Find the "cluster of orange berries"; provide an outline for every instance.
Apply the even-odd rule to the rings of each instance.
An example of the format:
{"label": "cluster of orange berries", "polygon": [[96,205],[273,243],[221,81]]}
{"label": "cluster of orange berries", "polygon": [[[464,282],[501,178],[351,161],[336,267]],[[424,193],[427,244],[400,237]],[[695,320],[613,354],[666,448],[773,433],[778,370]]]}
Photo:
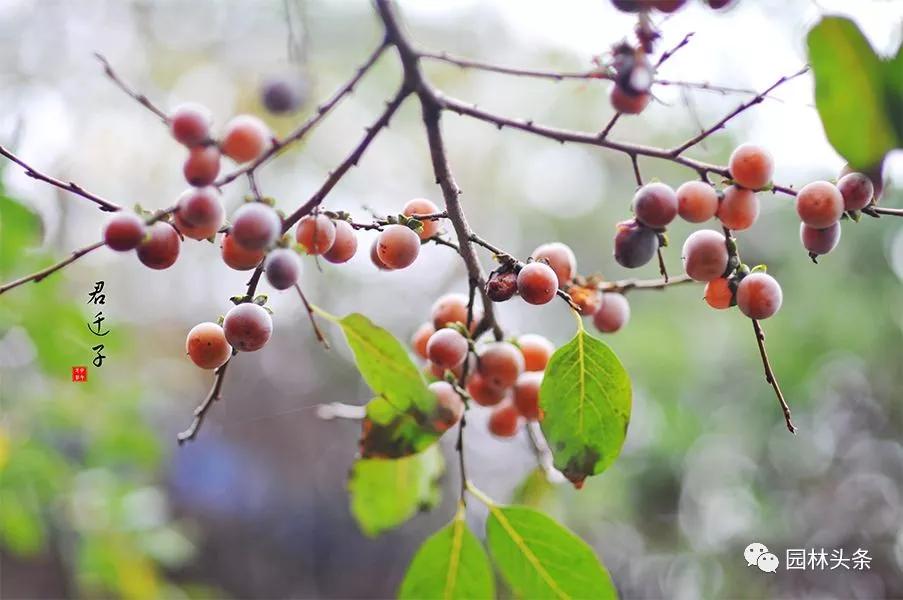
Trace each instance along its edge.
{"label": "cluster of orange berries", "polygon": [[[229,120],[219,141],[212,139],[210,112],[199,106],[191,104],[178,107],[168,118],[172,136],[190,152],[182,170],[190,186],[178,199],[171,217],[145,219],[133,212],[120,211],[109,220],[103,231],[105,245],[119,252],[135,251],[140,261],[149,268],[160,270],[169,268],[177,261],[183,238],[212,241],[221,232],[221,258],[230,268],[243,271],[257,268],[261,263],[268,282],[278,291],[296,286],[301,269],[299,251],[311,255],[320,255],[331,263],[345,263],[356,254],[358,242],[352,224],[346,220],[334,219],[322,214],[311,214],[300,219],[294,236],[298,246],[293,249],[284,234],[284,220],[270,203],[261,199],[241,205],[233,214],[229,226],[220,193],[215,184],[223,154],[239,164],[258,160],[270,150],[274,142],[268,127],[257,116],[241,115]],[[246,297],[225,315],[222,324],[203,322],[190,331],[186,344],[188,355],[201,368],[214,369],[224,365],[234,351],[256,351],[266,344],[272,334],[272,321],[268,309]],[[403,211],[406,224],[390,223],[382,228],[371,249],[371,258],[376,266],[385,270],[403,269],[413,263],[419,254],[421,242],[436,234],[439,226],[435,220],[416,221],[415,215],[427,216],[438,212],[436,204],[424,199],[415,199],[406,204]]]}
{"label": "cluster of orange berries", "polygon": [[591,317],[598,330],[605,333],[614,333],[626,324],[630,313],[626,298],[620,293],[599,291],[598,278],[585,279],[578,276],[575,254],[569,246],[560,242],[550,242],[538,246],[531,254],[529,261],[518,269],[512,261],[507,261],[489,276],[486,286],[487,297],[496,303],[506,301],[517,295],[530,304],[539,305],[551,302],[560,291],[565,293],[582,316]]}
{"label": "cluster of orange berries", "polygon": [[[617,224],[614,240],[614,258],[624,267],[635,268],[648,263],[659,248],[666,227],[678,216],[691,223],[701,223],[716,217],[727,230],[739,231],[749,229],[758,219],[760,207],[757,191],[770,187],[774,169],[774,161],[767,149],[751,144],[743,144],[735,149],[730,158],[728,169],[732,182],[720,192],[704,180],[685,182],[676,191],[662,183],[652,183],[642,186],[633,197],[632,207],[635,218]],[[682,255],[685,271],[690,278],[707,284],[704,298],[713,308],[724,309],[736,304],[745,315],[755,319],[766,319],[776,313],[782,303],[782,291],[776,280],[759,269],[750,271],[736,260],[736,246],[719,231],[701,230],[689,235],[683,246]],[[831,252],[840,238],[840,219],[845,213],[853,214],[873,202],[875,188],[870,178],[860,173],[845,173],[836,184],[819,180],[804,186],[796,195],[796,208],[801,220],[800,236],[804,247],[814,256]]]}
{"label": "cluster of orange berries", "polygon": [[[492,408],[488,424],[490,432],[499,437],[513,437],[524,421],[539,421],[542,417],[539,402],[539,392],[544,370],[555,348],[547,338],[534,334],[521,335],[516,341],[492,341],[478,346],[471,336],[475,325],[468,329],[465,325],[468,321],[468,298],[462,294],[447,294],[436,300],[431,309],[431,319],[416,330],[411,341],[414,352],[427,362],[427,374],[441,380],[431,384],[430,388],[436,395],[442,418],[434,424],[439,431],[444,431],[459,421],[464,410],[464,401],[457,387],[445,379],[460,381],[464,377],[466,393],[478,405]],[[476,324],[481,318],[481,311],[475,306],[469,322]]]}

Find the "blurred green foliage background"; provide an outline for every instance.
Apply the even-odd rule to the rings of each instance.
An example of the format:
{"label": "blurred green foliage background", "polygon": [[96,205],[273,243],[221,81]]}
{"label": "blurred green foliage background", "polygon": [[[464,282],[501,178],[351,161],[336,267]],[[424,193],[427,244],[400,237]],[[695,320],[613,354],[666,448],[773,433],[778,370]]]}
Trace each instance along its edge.
{"label": "blurred green foliage background", "polygon": [[[378,538],[364,537],[352,519],[344,483],[356,450],[357,424],[317,420],[316,404],[333,401],[362,404],[370,398],[336,329],[329,354],[317,344],[295,295],[271,293],[277,331],[267,349],[234,362],[224,393],[197,441],[179,449],[174,441],[211,382],[184,358],[184,335],[193,324],[222,314],[247,277],[221,265],[215,245],[186,242],[178,265],[165,272],[148,272],[133,257],[100,250],[58,274],[0,296],[0,581],[4,597],[392,597],[416,546],[451,518],[458,481],[453,459],[448,461],[439,507]],[[813,266],[798,242],[798,220],[787,198],[762,193],[763,214],[754,228],[737,236],[748,263],[766,263],[785,289],[784,309],[765,324],[769,352],[801,432],[788,435],[762,369],[751,326],[737,311],[715,312],[704,306],[698,285],[631,294],[632,320],[623,332],[606,338],[634,378],[634,410],[624,453],[611,469],[578,491],[533,476],[534,461],[525,435],[507,443],[489,438],[480,408],[468,417],[467,456],[475,483],[500,501],[515,498],[545,508],[589,542],[606,564],[623,597],[903,597],[903,286],[903,228],[892,218],[844,223],[840,248]],[[288,131],[337,86],[380,40],[379,28],[366,1],[289,3],[293,30],[308,51],[300,65],[287,59],[287,21],[283,2],[46,2],[39,20],[26,0],[0,7],[0,139],[38,167],[126,205],[168,207],[182,189],[181,151],[154,118],[106,82],[90,53],[102,50],[126,78],[164,107],[195,99],[213,108],[219,124],[238,111],[264,115],[256,96],[260,79],[275,72],[304,77],[312,92],[302,115],[267,120],[279,134]],[[629,160],[618,154],[532,138],[449,115],[443,123],[470,224],[484,237],[522,257],[543,241],[564,240],[575,249],[581,274],[657,277],[654,264],[633,274],[617,267],[610,255],[614,223],[627,217],[634,184]],[[630,32],[633,22],[603,2],[576,2],[401,4],[414,36],[425,46],[507,64],[574,70]],[[666,65],[663,76],[761,89],[803,63],[802,39],[817,12],[811,2],[741,1],[737,8],[720,15],[696,6],[661,23],[664,49],[695,30],[692,42]],[[346,266],[304,264],[303,286],[313,302],[336,314],[361,311],[403,339],[413,333],[436,295],[466,289],[464,271],[448,249],[429,247],[417,265],[402,273],[377,273],[363,254]],[[96,241],[105,216],[90,205],[29,180],[13,165],[5,165],[0,213],[0,276],[7,281],[57,260],[72,248]],[[723,165],[735,144],[750,139],[771,147],[778,159],[777,181],[795,185],[835,177],[841,164],[820,131],[809,80],[801,77],[695,150],[693,156]],[[389,214],[416,195],[437,199],[417,106],[410,102],[325,203],[329,209]],[[610,118],[606,84],[530,81],[430,64],[427,71],[441,89],[496,111],[592,132]],[[303,202],[350,149],[399,81],[394,57],[386,56],[347,102],[302,145],[262,171],[259,184],[285,209]],[[741,98],[667,88],[646,115],[619,122],[614,137],[663,146],[676,144],[734,107]],[[869,549],[871,571],[779,571],[772,576],[747,567],[741,552],[750,541],[763,542],[783,560],[785,548]],[[499,307],[506,333],[538,332],[561,344],[573,335],[573,319],[559,302],[536,308],[515,300]],[[892,18],[903,14],[901,2],[824,3],[822,7],[848,10],[880,50],[897,47]],[[70,382],[70,366],[91,364],[88,294],[99,279],[106,282],[107,361],[82,384]],[[640,160],[643,175],[677,185],[694,174],[667,163]],[[885,206],[902,206],[899,156],[890,156]],[[677,224],[665,256],[670,272],[680,272],[679,247],[693,227]],[[225,196],[232,210],[246,191],[238,182]],[[478,533],[486,516],[475,505],[468,517]]]}

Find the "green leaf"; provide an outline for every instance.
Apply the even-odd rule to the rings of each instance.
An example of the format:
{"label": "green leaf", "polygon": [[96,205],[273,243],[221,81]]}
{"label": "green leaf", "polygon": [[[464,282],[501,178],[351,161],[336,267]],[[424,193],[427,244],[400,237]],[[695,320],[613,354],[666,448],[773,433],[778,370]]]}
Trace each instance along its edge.
{"label": "green leaf", "polygon": [[37,511],[32,507],[27,506],[20,497],[11,493],[0,491],[0,542],[12,553],[18,556],[28,557],[37,554],[42,548],[45,538],[44,526]]}
{"label": "green leaf", "polygon": [[587,334],[581,326],[575,337],[553,354],[547,367],[540,391],[540,404],[544,414],[541,426],[553,452],[555,466],[573,483],[579,487],[587,476],[602,473],[619,454],[625,438],[631,410],[631,384],[628,374],[617,357],[607,344]]}
{"label": "green leaf", "polygon": [[903,145],[903,43],[902,41],[895,56],[890,60],[885,63],[886,98],[889,108],[889,116],[895,128],[897,137],[897,146]]}
{"label": "green leaf", "polygon": [[413,558],[400,588],[399,598],[403,600],[464,599],[472,600],[493,598],[495,594],[493,573],[487,556],[479,541],[467,527],[463,514],[459,513],[452,522],[426,540]]}
{"label": "green leaf", "polygon": [[399,411],[405,411],[412,407],[428,410],[433,407],[433,396],[428,390],[424,379],[402,343],[386,330],[375,325],[366,317],[360,314],[355,313],[342,318],[338,322],[346,336],[349,345],[354,355],[359,371],[374,393],[385,399]]}
{"label": "green leaf", "polygon": [[571,598],[617,599],[617,592],[607,572],[586,542],[542,512],[526,507],[489,505],[490,513],[487,523],[487,543],[494,562],[516,596],[533,599],[546,598],[566,599]]}
{"label": "green leaf", "polygon": [[21,204],[6,196],[4,190],[0,186],[0,274],[7,275],[11,273],[26,251],[41,243],[42,227],[41,222],[37,215]]}
{"label": "green leaf", "polygon": [[541,507],[552,495],[555,489],[554,485],[550,483],[545,472],[541,467],[537,467],[523,480],[515,490],[512,496],[512,502],[536,508]]}
{"label": "green leaf", "polygon": [[359,459],[352,468],[349,484],[352,514],[365,534],[373,536],[402,523],[420,511],[434,508],[440,500],[439,479],[444,470],[444,460],[438,446],[434,445],[423,452],[399,459]]}
{"label": "green leaf", "polygon": [[343,329],[361,375],[378,397],[368,404],[360,446],[362,456],[399,458],[423,450],[438,439],[439,434],[430,427],[430,416],[435,408],[435,397],[428,389],[424,377],[410,358],[405,346],[386,330],[375,325],[363,315],[352,314],[336,321]]}
{"label": "green leaf", "polygon": [[367,404],[360,442],[361,455],[365,458],[401,458],[424,450],[435,442],[442,435],[431,427],[426,416],[414,407],[406,412],[399,411],[384,398],[375,398]]}
{"label": "green leaf", "polygon": [[859,28],[849,19],[837,17],[825,17],[811,29],[807,37],[809,60],[815,79],[815,100],[827,137],[839,154],[846,158],[854,169],[864,170],[878,165],[887,153],[900,145],[903,134],[892,122],[891,109],[887,102],[886,65],[880,60]]}

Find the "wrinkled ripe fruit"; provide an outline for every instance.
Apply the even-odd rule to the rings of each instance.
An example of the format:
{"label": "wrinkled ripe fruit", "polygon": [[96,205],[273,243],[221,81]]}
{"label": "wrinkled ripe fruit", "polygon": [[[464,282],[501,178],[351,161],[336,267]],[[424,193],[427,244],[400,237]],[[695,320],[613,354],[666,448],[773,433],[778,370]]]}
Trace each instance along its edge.
{"label": "wrinkled ripe fruit", "polygon": [[723,225],[729,229],[737,231],[746,230],[754,224],[758,217],[760,209],[760,203],[756,193],[749,189],[735,186],[728,186],[725,190],[716,214]]}
{"label": "wrinkled ripe fruit", "polygon": [[737,305],[743,314],[750,318],[759,320],[771,317],[780,309],[782,302],[782,289],[776,280],[766,273],[754,272],[743,278],[738,285],[736,299]]}
{"label": "wrinkled ripe fruit", "polygon": [[524,359],[525,371],[544,371],[551,357],[555,350],[554,346],[550,340],[538,334],[525,334],[516,339]]}
{"label": "wrinkled ripe fruit", "polygon": [[593,323],[600,332],[607,333],[615,333],[625,326],[629,320],[630,314],[630,309],[629,304],[624,294],[609,292],[602,293],[602,302],[599,309],[593,316]]}
{"label": "wrinkled ripe fruit", "polygon": [[860,210],[866,207],[871,201],[874,195],[875,190],[874,185],[869,177],[861,173],[854,172],[845,175],[838,180],[837,187],[843,198],[844,204],[844,210],[849,211]]}
{"label": "wrinkled ripe fruit", "polygon": [[300,276],[301,268],[301,262],[296,252],[286,248],[279,248],[270,252],[266,259],[264,269],[267,279],[271,286],[278,290],[284,290],[290,288],[296,284]]}
{"label": "wrinkled ripe fruit", "polygon": [[734,304],[733,293],[728,279],[721,277],[707,282],[704,293],[704,298],[707,304],[711,307],[719,310],[729,308]]}
{"label": "wrinkled ripe fruit", "polygon": [[707,282],[720,277],[724,274],[727,268],[729,258],[724,235],[712,230],[699,230],[691,234],[684,243],[682,251],[682,258],[686,274],[696,281]]}
{"label": "wrinkled ripe fruit", "polygon": [[517,292],[517,274],[512,271],[496,272],[490,274],[489,278],[486,284],[486,293],[490,300],[494,302],[503,302],[508,300],[514,296]]}
{"label": "wrinkled ripe fruit", "polygon": [[139,260],[147,267],[157,270],[163,270],[172,266],[179,256],[181,240],[177,231],[173,226],[165,222],[160,221],[147,228],[147,236],[136,249]]}
{"label": "wrinkled ripe fruit", "polygon": [[655,255],[659,246],[658,236],[653,230],[632,219],[617,224],[614,239],[614,259],[622,266],[626,268],[636,268],[647,264]]}
{"label": "wrinkled ripe fruit", "polygon": [[524,358],[519,349],[509,342],[491,342],[485,346],[479,354],[478,366],[479,372],[486,380],[487,384],[496,388],[505,389],[512,387],[520,374],[524,371]]}
{"label": "wrinkled ripe fruit", "polygon": [[467,339],[454,329],[447,328],[436,331],[430,338],[427,344],[427,354],[429,359],[433,364],[442,369],[452,369],[463,364],[467,356],[469,347]]}
{"label": "wrinkled ripe fruit", "polygon": [[411,341],[411,345],[416,354],[423,359],[428,359],[427,346],[429,339],[436,331],[431,323],[423,323],[418,328],[413,335]]}
{"label": "wrinkled ripe fruit", "polygon": [[224,154],[239,163],[249,162],[258,158],[267,150],[271,136],[269,129],[263,121],[256,117],[249,115],[239,115],[230,120],[226,125],[224,134],[220,146]]}
{"label": "wrinkled ripe fruit", "polygon": [[403,225],[388,225],[379,235],[377,239],[377,254],[382,263],[393,269],[403,269],[414,263],[419,254],[421,241],[418,235],[411,229]]}
{"label": "wrinkled ripe fruit", "polygon": [[211,116],[207,109],[197,104],[184,104],[175,108],[168,117],[171,133],[178,142],[188,147],[198,146],[208,141],[210,137]]}
{"label": "wrinkled ripe fruit", "polygon": [[333,244],[323,255],[326,260],[335,264],[339,264],[347,262],[356,254],[358,243],[353,227],[346,221],[335,221],[335,236]]}
{"label": "wrinkled ripe fruit", "polygon": [[209,145],[207,146],[196,146],[191,148],[188,157],[183,166],[183,174],[187,182],[191,185],[197,187],[203,187],[211,184],[215,181],[220,169],[220,150],[215,146]]}
{"label": "wrinkled ripe fruit", "polygon": [[717,192],[712,186],[702,181],[689,181],[681,185],[676,192],[678,204],[678,213],[681,218],[690,223],[702,223],[714,217],[719,207],[719,201]]}
{"label": "wrinkled ripe fruit", "polygon": [[327,216],[321,214],[317,215],[308,215],[299,220],[296,232],[296,240],[309,255],[319,255],[328,252],[334,244],[337,236],[337,225]]}
{"label": "wrinkled ripe fruit", "polygon": [[649,227],[658,229],[666,227],[677,216],[678,206],[677,196],[671,186],[658,182],[643,185],[636,193],[632,202],[632,208],[639,222]]}
{"label": "wrinkled ripe fruit", "polygon": [[459,422],[464,413],[465,405],[463,400],[450,383],[443,381],[440,381],[429,384],[428,388],[436,396],[436,405],[434,414],[432,416],[431,422],[436,432],[441,433],[445,432]]}
{"label": "wrinkled ripe fruit", "polygon": [[133,250],[138,247],[145,238],[146,232],[144,221],[137,215],[133,213],[120,211],[111,218],[104,228],[104,240],[106,245],[113,250],[121,252]]}
{"label": "wrinkled ripe fruit", "polygon": [[235,270],[244,271],[254,269],[264,258],[266,254],[266,250],[249,250],[244,248],[236,242],[233,236],[228,234],[223,235],[221,246],[221,254],[224,262],[231,268]]}
{"label": "wrinkled ripe fruit", "polygon": [[497,437],[508,438],[513,437],[517,434],[519,427],[520,414],[514,405],[510,402],[504,404],[493,410],[488,421],[488,428],[491,433]]}
{"label": "wrinkled ripe fruit", "polygon": [[558,278],[550,266],[539,262],[532,262],[522,267],[517,276],[517,286],[519,295],[529,304],[538,305],[546,304],[555,297],[558,286]]}
{"label": "wrinkled ripe fruit", "polygon": [[[438,213],[439,209],[433,202],[427,199],[418,198],[411,200],[404,205],[402,213],[406,216],[411,217],[415,215],[428,215]],[[419,234],[420,240],[425,240],[435,235],[439,230],[440,226],[438,221],[425,219],[421,221],[422,225],[422,229]]]}
{"label": "wrinkled ripe fruit", "polygon": [[564,243],[558,242],[552,242],[541,245],[534,250],[531,256],[535,261],[546,260],[555,273],[558,279],[557,287],[561,287],[570,282],[577,273],[576,257],[572,249]]}
{"label": "wrinkled ripe fruit", "polygon": [[616,85],[612,85],[610,93],[610,102],[613,108],[618,112],[623,114],[638,115],[647,107],[651,100],[651,94],[647,93],[636,95],[630,95]]}
{"label": "wrinkled ripe fruit", "polygon": [[542,412],[539,406],[540,394],[540,389],[543,377],[543,372],[524,372],[518,379],[514,388],[514,404],[519,413],[528,420],[541,420],[542,416]]}
{"label": "wrinkled ripe fruit", "polygon": [[195,365],[203,369],[217,369],[228,361],[232,353],[232,348],[226,339],[223,329],[220,325],[210,322],[204,322],[193,327],[188,334],[186,341],[186,352]]}
{"label": "wrinkled ripe fruit", "polygon": [[266,309],[254,303],[247,302],[235,306],[226,314],[223,325],[223,329],[227,340],[234,348],[240,351],[249,352],[258,350],[264,346],[270,338],[273,330],[272,318]]}
{"label": "wrinkled ripe fruit", "polygon": [[478,404],[482,406],[494,406],[498,404],[505,398],[506,392],[504,388],[500,388],[493,386],[478,372],[469,374],[466,388],[472,399]]}
{"label": "wrinkled ripe fruit", "polygon": [[837,187],[827,181],[818,181],[807,184],[799,191],[796,197],[796,208],[799,216],[803,223],[817,229],[827,228],[839,220],[844,210],[844,202],[843,197]]}
{"label": "wrinkled ripe fruit", "polygon": [[263,250],[273,245],[279,237],[281,232],[281,220],[278,214],[269,205],[259,202],[251,202],[243,205],[237,209],[233,216],[230,232],[236,242],[247,250]]}
{"label": "wrinkled ripe fruit", "polygon": [[728,167],[732,178],[738,185],[748,189],[756,190],[766,187],[772,180],[774,169],[774,160],[769,151],[762,147],[754,144],[742,144],[734,150],[730,157]]}
{"label": "wrinkled ripe fruit", "polygon": [[800,237],[803,247],[809,252],[816,255],[823,255],[832,251],[837,245],[841,237],[841,226],[839,222],[836,222],[828,228],[822,229],[813,228],[802,222],[800,226]]}

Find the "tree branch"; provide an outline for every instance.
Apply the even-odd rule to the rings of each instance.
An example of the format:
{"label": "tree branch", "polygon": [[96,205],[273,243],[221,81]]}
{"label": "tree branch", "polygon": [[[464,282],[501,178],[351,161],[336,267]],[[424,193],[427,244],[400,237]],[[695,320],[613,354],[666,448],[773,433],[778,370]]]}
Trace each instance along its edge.
{"label": "tree branch", "polygon": [[121,210],[122,207],[114,203],[104,199],[86,190],[74,182],[65,182],[49,176],[42,173],[28,164],[8,149],[0,145],[0,154],[12,161],[24,169],[26,175],[36,180],[42,181],[56,187],[75,194],[91,201],[98,205],[101,210],[107,212],[113,212]]}
{"label": "tree branch", "polygon": [[411,92],[406,86],[402,86],[393,98],[387,102],[385,110],[373,124],[366,128],[366,134],[347,158],[333,171],[329,175],[324,183],[311,198],[286,218],[283,224],[283,232],[285,232],[293,225],[304,216],[308,214],[321,203],[332,189],[341,179],[350,168],[356,165],[366,150],[379,133],[388,126],[392,117]]}
{"label": "tree branch", "polygon": [[188,428],[177,434],[177,440],[180,445],[195,439],[204,420],[213,403],[221,399],[221,393],[227,368],[231,362],[235,358],[235,354],[224,364],[215,370],[215,375],[214,382],[211,389],[208,394],[199,406],[194,410],[194,417]]}
{"label": "tree branch", "polygon": [[755,333],[758,346],[762,360],[765,372],[766,381],[773,387],[784,416],[786,427],[790,432],[795,434],[797,429],[793,424],[791,418],[791,411],[785,399],[772,369],[767,353],[765,345],[765,335],[757,319],[751,319]]}
{"label": "tree branch", "polygon": [[166,113],[151,102],[145,95],[134,90],[121,79],[114,70],[108,60],[101,53],[95,53],[95,57],[100,61],[107,77],[119,88],[129,96],[156,115],[164,124],[168,124],[169,120]]}
{"label": "tree branch", "polygon": [[603,282],[599,284],[598,288],[602,291],[606,292],[625,293],[632,290],[662,290],[668,287],[681,284],[695,282],[688,276],[683,274],[678,276],[668,278],[644,280],[638,279],[629,279]]}
{"label": "tree branch", "polygon": [[677,156],[681,154],[686,150],[694,146],[725,126],[729,121],[746,110],[762,102],[767,95],[783,84],[809,71],[808,64],[798,71],[788,76],[783,76],[765,90],[757,94],[752,98],[742,103],[736,108],[712,126],[696,135],[691,138],[671,151],[672,155]]}
{"label": "tree branch", "polygon": [[37,283],[49,275],[67,266],[86,254],[105,245],[104,241],[100,241],[74,251],[65,259],[46,268],[0,286],[0,295],[23,284],[33,281]]}

